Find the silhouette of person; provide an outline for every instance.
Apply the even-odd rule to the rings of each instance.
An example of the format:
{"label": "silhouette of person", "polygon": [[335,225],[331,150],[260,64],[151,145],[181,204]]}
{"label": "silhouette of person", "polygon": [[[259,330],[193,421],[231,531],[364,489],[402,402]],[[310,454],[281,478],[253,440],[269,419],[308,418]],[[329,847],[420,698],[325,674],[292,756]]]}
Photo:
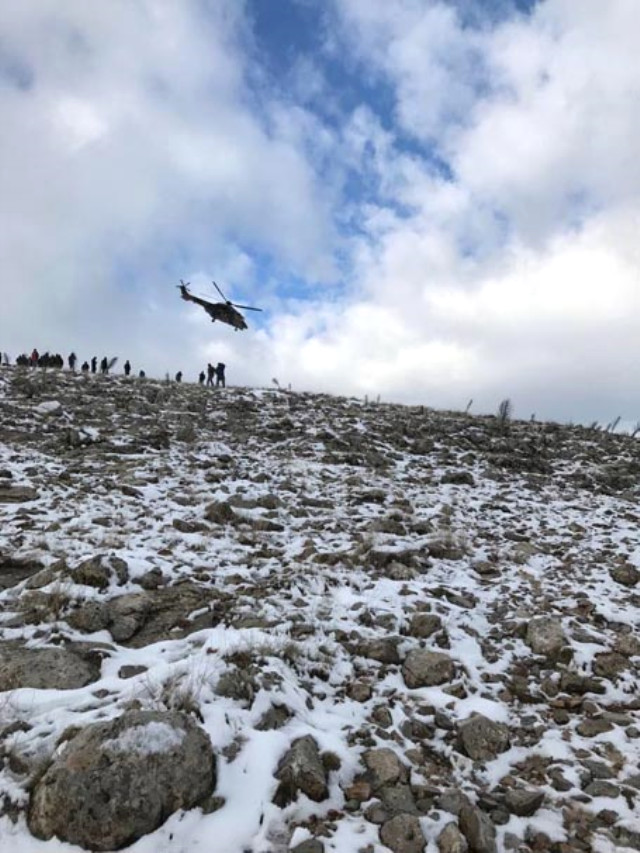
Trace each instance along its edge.
{"label": "silhouette of person", "polygon": [[77,358],[74,352],[72,352],[68,357],[68,361],[69,367],[71,371],[75,372],[75,367],[77,359]]}
{"label": "silhouette of person", "polygon": [[177,383],[181,383],[182,377],[183,376],[182,371],[178,371],[175,375],[175,380]]}
{"label": "silhouette of person", "polygon": [[216,387],[220,386],[225,387],[225,365],[222,363],[218,363],[215,369],[216,381]]}
{"label": "silhouette of person", "polygon": [[107,356],[104,356],[101,361],[100,366],[100,372],[105,376],[108,372],[108,361],[106,357]]}
{"label": "silhouette of person", "polygon": [[85,360],[82,365],[81,368],[82,373],[87,373],[89,370],[89,363]]}
{"label": "silhouette of person", "polygon": [[97,368],[97,358],[95,355],[91,360],[91,373],[95,375]]}
{"label": "silhouette of person", "polygon": [[139,377],[140,379],[144,379],[146,376],[146,375],[145,371],[141,369],[139,372]]}
{"label": "silhouette of person", "polygon": [[125,376],[129,377],[131,370],[131,365],[128,359],[127,360],[124,365],[124,370]]}
{"label": "silhouette of person", "polygon": [[203,371],[201,371],[199,375],[199,384],[202,385],[204,384],[205,380],[205,372]]}
{"label": "silhouette of person", "polygon": [[207,380],[206,385],[212,387],[213,387],[213,378],[215,373],[215,369],[211,363],[208,363],[207,368]]}

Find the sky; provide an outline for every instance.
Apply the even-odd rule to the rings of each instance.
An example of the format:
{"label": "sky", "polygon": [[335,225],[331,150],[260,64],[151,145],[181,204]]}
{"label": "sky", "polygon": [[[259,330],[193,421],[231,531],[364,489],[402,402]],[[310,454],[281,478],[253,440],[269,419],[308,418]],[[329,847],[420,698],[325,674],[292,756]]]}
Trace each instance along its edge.
{"label": "sky", "polygon": [[[191,380],[209,361],[226,363],[228,384],[283,387],[447,408],[493,413],[509,397],[516,417],[582,422],[640,419],[640,171],[637,140],[640,136],[640,3],[634,0],[280,0],[113,0],[101,4],[80,0],[5,0],[0,7],[0,250],[2,260],[0,349],[14,356],[33,347],[86,358],[116,355],[156,377],[181,370]],[[264,309],[245,313],[250,329],[238,333],[178,297],[179,279],[191,282],[192,292],[215,299],[214,279],[230,299]]]}

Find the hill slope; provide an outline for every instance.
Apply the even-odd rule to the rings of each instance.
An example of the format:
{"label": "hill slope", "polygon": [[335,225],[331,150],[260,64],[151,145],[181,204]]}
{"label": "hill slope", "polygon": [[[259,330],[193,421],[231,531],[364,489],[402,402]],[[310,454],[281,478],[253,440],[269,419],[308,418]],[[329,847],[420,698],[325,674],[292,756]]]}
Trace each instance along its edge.
{"label": "hill slope", "polygon": [[0,781],[0,850],[61,850],[57,839],[35,845],[27,827],[29,797],[60,744],[86,726],[134,711],[189,713],[206,730],[218,758],[215,794],[198,808],[176,813],[127,850],[307,851],[414,850],[493,850],[640,850],[639,638],[640,460],[635,439],[561,425],[513,422],[315,395],[244,389],[218,391],[186,385],[6,369],[0,373]]}

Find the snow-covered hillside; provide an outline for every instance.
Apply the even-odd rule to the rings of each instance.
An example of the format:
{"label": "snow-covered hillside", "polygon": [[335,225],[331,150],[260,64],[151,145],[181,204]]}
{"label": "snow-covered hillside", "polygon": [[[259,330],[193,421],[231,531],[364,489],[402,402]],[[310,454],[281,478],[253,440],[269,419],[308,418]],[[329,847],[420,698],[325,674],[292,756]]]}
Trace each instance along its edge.
{"label": "snow-covered hillside", "polygon": [[[396,851],[609,851],[640,848],[640,699],[638,692],[640,589],[640,440],[579,427],[495,419],[274,390],[225,389],[4,368],[0,380],[0,850],[21,853],[121,848],[138,853],[236,853]],[[128,791],[143,790],[139,812],[156,809],[145,773],[205,780],[205,794],[179,794],[158,808],[151,830],[125,826]],[[180,757],[205,731],[212,745],[216,769],[196,767],[199,746],[186,773]],[[81,840],[93,820],[104,840]]]}

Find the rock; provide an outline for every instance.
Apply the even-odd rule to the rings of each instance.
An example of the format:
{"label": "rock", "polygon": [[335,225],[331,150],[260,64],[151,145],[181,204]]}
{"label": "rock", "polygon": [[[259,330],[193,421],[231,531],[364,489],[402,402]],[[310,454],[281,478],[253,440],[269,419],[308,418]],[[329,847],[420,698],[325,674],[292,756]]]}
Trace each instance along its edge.
{"label": "rock", "polygon": [[122,665],[118,671],[118,677],[122,679],[126,679],[134,677],[148,671],[147,667],[143,665]]}
{"label": "rock", "polygon": [[594,737],[600,734],[608,732],[614,728],[613,724],[605,720],[596,718],[588,718],[581,721],[576,727],[576,732],[583,737]]}
{"label": "rock", "polygon": [[584,792],[589,795],[595,797],[604,797],[615,798],[620,795],[620,789],[612,783],[604,780],[595,780],[589,784],[584,788]]}
{"label": "rock", "polygon": [[471,804],[466,794],[460,788],[447,788],[436,798],[437,807],[451,814],[458,816],[463,806]]}
{"label": "rock", "polygon": [[640,579],[640,572],[631,564],[626,562],[610,569],[609,573],[613,580],[626,587],[635,587]]}
{"label": "rock", "polygon": [[259,731],[275,730],[280,728],[286,724],[291,719],[292,713],[286,705],[278,704],[271,705],[256,724],[255,729]]}
{"label": "rock", "polygon": [[28,648],[20,647],[13,643],[5,643],[0,648],[0,692],[22,688],[66,690],[79,688],[100,679],[100,666],[98,658],[85,659],[72,651],[62,648]]}
{"label": "rock", "polygon": [[557,656],[567,641],[560,621],[552,617],[543,616],[532,619],[527,625],[526,641],[534,653],[548,657],[552,657]]}
{"label": "rock", "polygon": [[367,779],[371,786],[372,791],[375,792],[381,788],[389,785],[393,785],[406,778],[407,770],[396,754],[391,748],[384,748],[371,749],[364,752],[362,757],[367,770]]}
{"label": "rock", "polygon": [[411,619],[407,631],[410,636],[422,639],[428,638],[442,627],[442,623],[440,617],[431,613],[415,613]]}
{"label": "rock", "polygon": [[71,571],[71,577],[77,583],[87,585],[104,591],[114,579],[118,584],[124,584],[129,580],[128,565],[124,560],[114,556],[97,555],[82,562]]}
{"label": "rock", "polygon": [[467,853],[468,849],[467,841],[460,831],[456,823],[452,822],[446,825],[438,837],[437,842],[439,853]]}
{"label": "rock", "polygon": [[545,795],[543,790],[530,790],[518,788],[514,788],[508,790],[505,796],[505,803],[510,812],[520,817],[529,817],[533,815],[543,803]]}
{"label": "rock", "polygon": [[67,623],[72,627],[82,632],[91,633],[105,629],[109,623],[110,620],[108,608],[103,602],[99,601],[90,600],[85,602],[79,607],[70,613],[66,618]]}
{"label": "rock", "polygon": [[405,683],[410,689],[440,685],[452,680],[455,672],[454,663],[448,655],[438,652],[432,652],[422,649],[416,649],[409,653],[402,668],[402,673]]}
{"label": "rock", "polygon": [[283,808],[297,798],[299,792],[303,793],[315,802],[320,802],[328,798],[328,791],[325,770],[319,753],[317,744],[313,737],[307,735],[294,741],[290,748],[282,758],[274,775],[280,782],[273,799],[273,803]]}
{"label": "rock", "polygon": [[35,500],[39,497],[38,492],[34,488],[27,486],[19,486],[7,484],[2,484],[0,487],[0,503],[23,503]]}
{"label": "rock", "polygon": [[156,589],[166,581],[163,572],[158,567],[154,567],[143,574],[137,579],[139,585],[146,591],[151,591]]}
{"label": "rock", "polygon": [[206,505],[204,516],[207,521],[218,524],[223,524],[234,523],[238,517],[228,502],[224,501],[216,501]]}
{"label": "rock", "polygon": [[461,810],[459,818],[461,830],[467,840],[470,850],[474,853],[497,853],[495,828],[489,817],[479,809],[470,805],[465,805]]}
{"label": "rock", "polygon": [[324,845],[318,838],[311,838],[303,841],[291,849],[291,853],[324,853]]}
{"label": "rock", "polygon": [[470,472],[463,470],[451,471],[443,474],[440,480],[441,484],[446,484],[465,485],[474,486],[475,482],[473,476]]}
{"label": "rock", "polygon": [[116,642],[122,642],[130,639],[144,624],[150,610],[150,599],[147,593],[130,593],[111,599],[107,605],[109,616],[109,629]]}
{"label": "rock", "polygon": [[389,816],[394,816],[400,814],[410,814],[417,815],[418,811],[414,797],[410,786],[406,784],[387,785],[376,792],[381,801],[386,811]]}
{"label": "rock", "polygon": [[380,830],[380,838],[383,844],[395,853],[423,853],[426,843],[418,818],[412,815],[403,814],[393,817],[384,823]]}
{"label": "rock", "polygon": [[598,676],[610,679],[615,679],[621,673],[627,669],[629,665],[627,658],[623,655],[617,652],[611,652],[609,653],[602,653],[596,654],[593,660],[592,667],[594,674]]}
{"label": "rock", "polygon": [[257,684],[251,673],[244,669],[237,667],[233,667],[225,671],[218,680],[215,690],[217,695],[243,702],[251,703],[257,690]]}
{"label": "rock", "polygon": [[45,840],[55,837],[94,851],[116,850],[129,845],[144,835],[155,830],[175,811],[194,807],[212,793],[215,783],[215,759],[209,738],[190,718],[174,712],[130,711],[110,722],[93,724],[68,741],[36,784],[30,798],[28,823],[33,836]]}
{"label": "rock", "polygon": [[509,728],[504,724],[495,722],[480,714],[474,714],[459,724],[458,731],[458,748],[465,754],[474,760],[493,760],[498,754],[510,749]]}
{"label": "rock", "polygon": [[399,637],[384,637],[379,639],[375,639],[362,644],[359,650],[362,655],[376,661],[388,664],[396,664],[400,663],[400,658],[397,647],[400,641]]}

